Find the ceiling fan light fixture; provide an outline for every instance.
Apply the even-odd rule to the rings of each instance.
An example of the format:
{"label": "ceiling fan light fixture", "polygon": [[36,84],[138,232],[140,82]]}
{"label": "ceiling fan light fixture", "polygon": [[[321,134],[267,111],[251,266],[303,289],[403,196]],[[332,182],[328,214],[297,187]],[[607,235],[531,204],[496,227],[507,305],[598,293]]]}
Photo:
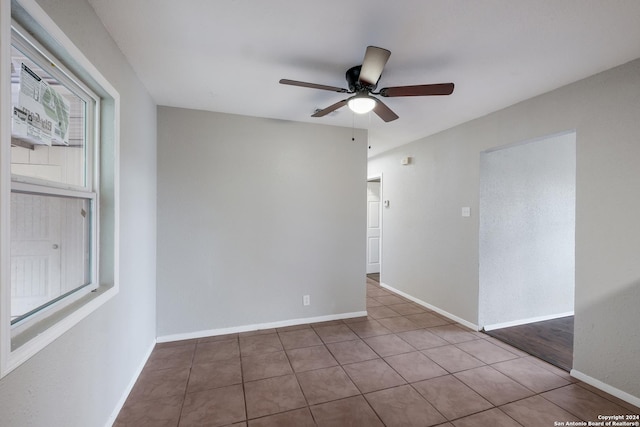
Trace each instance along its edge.
{"label": "ceiling fan light fixture", "polygon": [[345,77],[347,81],[348,89],[339,87],[286,79],[280,79],[280,84],[351,94],[354,95],[341,100],[325,108],[316,110],[310,117],[323,117],[347,105],[354,112],[358,114],[364,114],[372,111],[385,122],[392,122],[400,117],[384,103],[381,98],[371,96],[372,94],[383,97],[403,97],[449,95],[454,91],[454,83],[426,84],[419,85],[386,87],[375,92],[383,70],[391,54],[389,50],[374,46],[368,46],[366,50],[362,65],[357,65],[347,70]]}
{"label": "ceiling fan light fixture", "polygon": [[358,95],[351,97],[348,101],[348,107],[354,112],[358,114],[363,114],[367,113],[371,111],[375,108],[376,104],[375,98],[369,96],[365,94],[366,95]]}

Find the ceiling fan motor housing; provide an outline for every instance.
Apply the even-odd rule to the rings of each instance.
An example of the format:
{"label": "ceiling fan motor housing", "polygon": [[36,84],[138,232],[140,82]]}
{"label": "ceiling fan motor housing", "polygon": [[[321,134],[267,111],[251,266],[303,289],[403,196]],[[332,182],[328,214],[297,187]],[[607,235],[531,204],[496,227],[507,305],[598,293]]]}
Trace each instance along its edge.
{"label": "ceiling fan motor housing", "polygon": [[346,79],[348,84],[349,92],[353,92],[356,93],[365,91],[366,92],[374,90],[377,86],[377,82],[371,85],[359,80],[360,72],[362,66],[358,65],[351,68],[346,72]]}

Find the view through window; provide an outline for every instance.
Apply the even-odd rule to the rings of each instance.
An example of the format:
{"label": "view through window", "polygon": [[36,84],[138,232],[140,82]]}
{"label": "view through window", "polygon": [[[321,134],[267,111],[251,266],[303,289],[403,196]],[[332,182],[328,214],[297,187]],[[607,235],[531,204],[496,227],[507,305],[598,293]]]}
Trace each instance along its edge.
{"label": "view through window", "polygon": [[94,140],[92,133],[96,99],[70,76],[63,72],[29,40],[14,30],[12,37],[11,60],[12,114],[11,160],[12,190],[11,201],[11,318],[14,325],[60,302],[78,290],[95,284],[94,254],[94,223],[96,215],[93,169]]}

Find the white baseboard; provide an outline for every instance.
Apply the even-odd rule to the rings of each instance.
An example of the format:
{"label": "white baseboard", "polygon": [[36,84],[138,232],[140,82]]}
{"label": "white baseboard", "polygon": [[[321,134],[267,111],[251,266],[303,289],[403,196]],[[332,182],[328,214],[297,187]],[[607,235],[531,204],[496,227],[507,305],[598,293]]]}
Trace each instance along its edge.
{"label": "white baseboard", "polygon": [[105,425],[105,427],[112,427],[117,417],[121,411],[129,395],[142,371],[150,356],[154,348],[156,343],[152,342],[145,355],[141,363],[134,374],[130,382],[119,400],[116,405]]}
{"label": "white baseboard", "polygon": [[640,398],[618,389],[612,386],[601,381],[591,377],[575,369],[570,370],[570,375],[575,378],[601,390],[607,393],[633,405],[640,408]]}
{"label": "white baseboard", "polygon": [[555,319],[574,315],[573,311],[568,312],[549,315],[533,317],[531,318],[521,319],[513,321],[493,324],[484,326],[484,330],[487,331],[521,325],[531,323]]}
{"label": "white baseboard", "polygon": [[459,317],[445,311],[439,308],[421,300],[410,295],[391,286],[381,282],[380,285],[385,288],[406,298],[420,305],[446,317],[471,329],[476,331],[480,330],[479,326]]}
{"label": "white baseboard", "polygon": [[302,324],[324,322],[334,320],[339,320],[367,316],[367,311],[354,312],[315,317],[294,319],[274,322],[246,325],[234,327],[223,328],[206,330],[186,333],[167,335],[157,337],[156,341],[159,343],[198,338],[244,332],[275,328],[279,328],[298,325]]}

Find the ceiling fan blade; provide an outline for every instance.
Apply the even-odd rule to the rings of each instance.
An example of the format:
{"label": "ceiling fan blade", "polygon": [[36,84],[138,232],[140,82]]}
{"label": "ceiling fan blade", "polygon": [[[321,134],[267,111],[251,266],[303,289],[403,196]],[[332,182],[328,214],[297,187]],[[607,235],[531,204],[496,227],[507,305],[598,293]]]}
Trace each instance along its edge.
{"label": "ceiling fan blade", "polygon": [[362,64],[358,80],[369,85],[376,85],[388,60],[391,53],[390,51],[379,47],[372,46],[368,46]]}
{"label": "ceiling fan blade", "polygon": [[340,101],[324,109],[315,112],[311,117],[322,117],[346,105],[347,103],[347,99]]}
{"label": "ceiling fan blade", "polygon": [[429,84],[425,85],[403,86],[384,88],[380,90],[379,95],[386,97],[418,96],[449,95],[454,91],[454,83],[443,83],[441,84]]}
{"label": "ceiling fan blade", "polygon": [[296,86],[324,90],[338,92],[343,93],[347,92],[347,89],[331,86],[304,82],[286,79],[282,79],[278,82],[281,84]]}
{"label": "ceiling fan blade", "polygon": [[399,116],[391,110],[388,106],[378,99],[376,99],[376,105],[373,110],[383,121],[388,122],[395,120],[399,118]]}

